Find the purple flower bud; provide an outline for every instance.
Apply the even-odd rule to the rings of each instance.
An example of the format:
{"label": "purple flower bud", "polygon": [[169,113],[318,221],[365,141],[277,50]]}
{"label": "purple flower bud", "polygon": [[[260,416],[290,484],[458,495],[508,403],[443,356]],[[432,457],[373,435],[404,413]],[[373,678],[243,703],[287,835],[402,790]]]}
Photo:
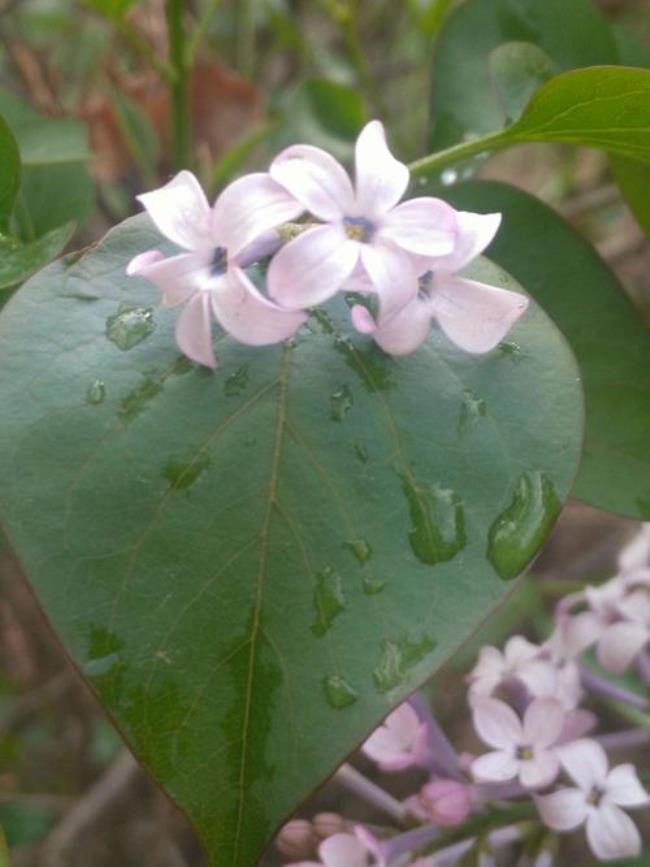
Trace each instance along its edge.
{"label": "purple flower bud", "polygon": [[460,824],[465,821],[472,809],[473,801],[471,788],[467,785],[452,779],[439,779],[425,785],[421,790],[419,796],[420,805],[434,825],[441,826],[452,826]]}
{"label": "purple flower bud", "polygon": [[292,859],[302,859],[311,856],[314,852],[319,841],[310,822],[303,819],[293,819],[283,826],[276,837],[275,844],[278,850],[284,855]]}

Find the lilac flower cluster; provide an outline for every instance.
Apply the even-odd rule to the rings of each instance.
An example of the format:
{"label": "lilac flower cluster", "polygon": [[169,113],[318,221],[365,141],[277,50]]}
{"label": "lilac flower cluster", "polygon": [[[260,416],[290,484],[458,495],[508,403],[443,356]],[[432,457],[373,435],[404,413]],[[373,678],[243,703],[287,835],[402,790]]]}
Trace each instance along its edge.
{"label": "lilac flower cluster", "polygon": [[[393,820],[400,828],[380,829],[329,820],[332,833],[314,837],[314,824],[296,819],[283,828],[276,843],[281,852],[294,858],[294,867],[452,867],[471,853],[482,867],[495,865],[500,851],[515,844],[526,847],[528,865],[551,867],[557,847],[556,832],[568,832],[584,827],[587,843],[597,861],[639,856],[642,844],[638,829],[627,810],[650,806],[650,799],[632,763],[610,765],[607,750],[650,744],[648,703],[641,691],[632,691],[609,679],[607,672],[618,675],[633,668],[642,685],[650,687],[650,525],[646,524],[620,555],[618,574],[605,583],[565,596],[556,607],[554,631],[543,644],[535,644],[521,636],[512,636],[502,649],[485,645],[468,679],[468,700],[476,735],[490,750],[479,755],[458,754],[419,694],[393,711],[361,748],[383,773],[419,768],[430,776],[417,792],[400,802],[348,765],[339,772],[339,779]],[[594,696],[640,720],[640,728],[606,733],[598,732],[598,717],[580,705]],[[318,860],[295,860],[315,855],[318,843]],[[484,818],[483,833],[476,830]]]}
{"label": "lilac flower cluster", "polygon": [[[354,186],[344,168],[328,153],[310,145],[293,145],[274,158],[268,173],[249,174],[228,185],[211,208],[195,176],[183,170],[163,187],[138,197],[161,233],[184,251],[168,258],[159,249],[143,252],[130,261],[126,273],[147,278],[161,289],[164,306],[183,306],[176,328],[177,346],[191,359],[214,369],[216,363],[212,343],[213,317],[234,339],[249,345],[273,344],[289,338],[306,321],[308,309],[343,291],[360,293],[369,303],[355,305],[350,314],[356,330],[369,335],[387,352],[396,355],[411,353],[425,340],[434,321],[458,347],[481,354],[495,347],[528,307],[524,295],[458,276],[459,272],[487,247],[499,229],[500,215],[459,212],[440,199],[422,196],[400,203],[409,183],[409,169],[389,152],[381,122],[372,121],[362,130],[356,144]],[[268,296],[258,290],[245,272],[248,265],[271,256],[267,277]],[[307,214],[307,222],[289,224]]]}

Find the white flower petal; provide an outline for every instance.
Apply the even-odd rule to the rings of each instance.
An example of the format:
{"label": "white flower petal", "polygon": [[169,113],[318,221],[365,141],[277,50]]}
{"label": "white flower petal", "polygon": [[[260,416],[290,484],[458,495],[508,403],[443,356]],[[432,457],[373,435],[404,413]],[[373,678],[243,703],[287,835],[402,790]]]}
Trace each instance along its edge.
{"label": "white flower petal", "polygon": [[267,231],[297,217],[303,212],[304,208],[285,188],[266,173],[252,173],[239,178],[227,186],[220,195],[215,203],[213,217],[214,236],[218,238],[221,245],[227,248],[230,260]]}
{"label": "white flower petal", "polygon": [[126,268],[126,274],[129,276],[139,275],[145,272],[146,268],[150,265],[163,260],[166,258],[162,252],[156,249],[152,249],[139,254],[129,261]]}
{"label": "white flower petal", "polygon": [[163,187],[137,197],[147,211],[161,233],[178,245],[189,251],[212,244],[211,227],[211,211],[204,193],[196,178],[191,172],[183,170]]}
{"label": "white flower petal", "polygon": [[519,779],[522,785],[527,788],[532,789],[541,788],[548,785],[554,781],[558,774],[560,769],[560,764],[555,752],[551,750],[536,749],[533,759],[520,761]]}
{"label": "white flower petal", "polygon": [[525,712],[523,722],[523,737],[525,744],[546,747],[555,743],[559,737],[565,721],[565,710],[559,702],[552,698],[538,698],[531,702]]}
{"label": "white flower petal", "polygon": [[392,209],[385,217],[379,234],[392,241],[410,253],[428,257],[445,256],[453,250],[456,243],[457,231],[456,217],[453,208],[442,200],[429,197],[422,197],[408,200]]}
{"label": "white flower petal", "polygon": [[558,649],[562,657],[570,659],[578,656],[591,645],[595,643],[603,632],[604,625],[600,617],[591,611],[585,611],[573,616],[563,616],[558,623],[556,634]]}
{"label": "white flower petal", "polygon": [[485,697],[474,700],[472,708],[474,728],[481,739],[487,744],[499,749],[508,748],[522,743],[522,725],[516,713],[511,707],[500,700]]}
{"label": "white flower petal", "polygon": [[547,826],[553,830],[559,832],[572,830],[580,825],[585,821],[588,812],[585,794],[582,790],[575,788],[564,788],[547,795],[535,795],[535,803],[542,819]]}
{"label": "white flower petal", "polygon": [[646,805],[650,802],[650,797],[639,780],[635,767],[630,762],[614,767],[606,778],[606,799],[622,807],[634,807]]}
{"label": "white flower petal", "polygon": [[243,271],[235,268],[231,270],[219,280],[211,294],[213,309],[215,316],[225,330],[239,341],[245,344],[258,346],[276,343],[289,338],[306,320],[306,314],[299,310],[289,310],[279,307],[261,295]]}
{"label": "white flower petal", "polygon": [[380,243],[361,243],[360,248],[361,261],[379,297],[380,311],[380,321],[387,320],[417,296],[418,286],[417,278],[408,254],[398,248]]}
{"label": "white flower petal", "polygon": [[275,255],[268,270],[267,283],[270,296],[283,306],[291,308],[307,308],[322,302],[336,293],[352,272],[358,260],[360,243],[348,240],[341,226],[332,224],[307,230],[291,241]]}
{"label": "white flower petal", "polygon": [[205,269],[205,261],[194,253],[184,253],[173,257],[152,259],[137,264],[137,274],[149,280],[159,288],[163,295],[163,304],[167,307],[172,307],[185,302],[200,288],[201,276]]}
{"label": "white flower petal", "polygon": [[582,709],[572,709],[567,712],[561,733],[558,739],[558,744],[564,745],[579,739],[584,738],[587,734],[595,729],[598,721],[597,716],[590,711]]}
{"label": "white flower petal", "polygon": [[519,770],[519,763],[511,753],[503,751],[493,751],[480,756],[472,761],[471,770],[474,779],[480,782],[505,782],[514,778],[517,774]]}
{"label": "white flower petal", "polygon": [[453,273],[458,272],[484,251],[493,240],[501,224],[502,215],[498,213],[482,214],[460,211],[456,211],[457,232],[454,250],[449,255],[445,256],[431,264],[432,269],[438,269]]}
{"label": "white flower petal", "polygon": [[269,171],[270,175],[294,196],[303,206],[315,216],[325,221],[340,220],[343,216],[355,213],[355,201],[353,188],[347,173],[337,160],[324,150],[308,145],[294,145],[281,152],[272,162]]}
{"label": "white flower petal", "polygon": [[355,152],[356,190],[357,209],[359,214],[370,218],[380,216],[396,205],[403,195],[409,182],[409,169],[393,156],[387,146],[383,125],[375,120],[367,124],[361,132],[357,140]]}
{"label": "white flower petal", "polygon": [[621,551],[618,558],[618,565],[622,573],[645,567],[650,564],[650,523],[644,523],[632,539]]}
{"label": "white flower petal", "polygon": [[351,834],[342,833],[330,836],[321,844],[318,851],[324,867],[367,867],[368,850],[358,838]]}
{"label": "white flower petal", "polygon": [[589,846],[599,860],[609,860],[640,855],[641,850],[641,839],[638,829],[630,817],[618,807],[613,805],[603,805],[589,816],[586,823],[586,833]]}
{"label": "white flower petal", "polygon": [[510,329],[528,308],[528,299],[521,294],[442,273],[434,277],[434,291],[432,297],[432,305],[435,316],[442,329],[452,342],[468,352],[483,353],[490,351],[504,338]]}
{"label": "white flower petal", "polygon": [[629,666],[637,655],[647,643],[650,637],[650,632],[645,625],[631,622],[620,622],[608,627],[602,634],[597,646],[597,653],[598,659],[602,666],[609,671],[616,673],[623,673]]}
{"label": "white flower petal", "polygon": [[590,739],[582,739],[558,748],[558,753],[562,766],[583,791],[588,794],[595,787],[604,787],[608,769],[608,761],[606,753],[600,744]]}
{"label": "white flower petal", "polygon": [[427,304],[415,298],[390,318],[376,325],[373,336],[378,345],[386,352],[392,355],[399,356],[413,353],[426,339],[431,329],[431,315]]}
{"label": "white flower petal", "polygon": [[212,369],[216,368],[216,362],[213,349],[210,302],[210,293],[206,291],[199,291],[189,300],[181,312],[177,321],[175,334],[177,344],[183,353],[192,360]]}

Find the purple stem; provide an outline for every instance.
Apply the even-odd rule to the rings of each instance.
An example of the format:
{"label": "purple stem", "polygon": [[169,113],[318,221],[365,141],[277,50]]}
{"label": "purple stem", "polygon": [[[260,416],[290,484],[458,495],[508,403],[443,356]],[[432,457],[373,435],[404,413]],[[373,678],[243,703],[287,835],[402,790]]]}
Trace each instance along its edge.
{"label": "purple stem", "polygon": [[503,783],[487,783],[475,785],[474,790],[477,801],[482,805],[484,802],[509,800],[526,795],[530,795],[530,790],[526,790],[517,780],[513,780]]}
{"label": "purple stem", "polygon": [[460,781],[464,780],[460,765],[460,760],[457,752],[437,721],[430,708],[429,704],[421,694],[416,692],[410,696],[408,700],[422,722],[427,726],[429,745],[431,754],[427,761],[424,757],[421,764],[427,767],[431,772],[440,776],[450,777]]}
{"label": "purple stem", "polygon": [[581,681],[584,687],[591,692],[605,696],[609,698],[632,706],[642,710],[647,710],[649,705],[646,699],[597,675],[583,667],[580,670]]}
{"label": "purple stem", "polygon": [[339,768],[335,775],[336,780],[374,807],[389,816],[398,823],[403,823],[409,818],[409,812],[403,804],[375,783],[368,779],[352,766],[346,763]]}
{"label": "purple stem", "polygon": [[595,736],[594,740],[598,741],[605,749],[621,749],[642,746],[650,742],[650,730],[641,728],[635,728],[612,733]]}
{"label": "purple stem", "polygon": [[440,829],[432,825],[424,825],[391,838],[381,841],[381,852],[386,864],[391,865],[396,858],[413,850],[424,846],[436,839],[440,836]]}
{"label": "purple stem", "polygon": [[269,230],[261,235],[241,252],[238,257],[238,263],[241,268],[246,268],[255,263],[261,260],[269,257],[276,253],[282,245],[282,240],[280,234],[275,230]]}

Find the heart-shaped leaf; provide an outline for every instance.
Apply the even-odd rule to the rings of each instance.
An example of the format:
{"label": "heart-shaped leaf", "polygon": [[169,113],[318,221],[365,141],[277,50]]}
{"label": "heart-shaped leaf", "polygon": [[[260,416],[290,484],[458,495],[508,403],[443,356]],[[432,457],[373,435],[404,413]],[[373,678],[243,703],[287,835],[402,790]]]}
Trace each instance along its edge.
{"label": "heart-shaped leaf", "polygon": [[[0,421],[0,505],[8,534],[53,625],[139,757],[194,821],[213,865],[253,865],[274,829],[398,701],[439,667],[508,591],[505,580],[523,569],[545,537],[570,487],[581,447],[582,402],[576,367],[563,337],[533,304],[506,344],[482,358],[461,353],[437,333],[413,356],[392,360],[361,337],[344,337],[335,312],[312,316],[309,329],[288,345],[255,350],[220,339],[220,368],[213,374],[178,357],[172,337],[176,311],[157,309],[158,292],[144,281],[124,276],[129,257],[160,242],[143,216],[116,227],[95,249],[51,266],[17,292],[0,316],[0,404],[11,409]],[[482,261],[475,275],[512,288],[511,278]]]}
{"label": "heart-shaped leaf", "polygon": [[582,372],[586,403],[586,437],[583,461],[575,489],[577,495],[594,506],[650,520],[650,334],[613,273],[587,242],[552,210],[535,198],[515,188],[492,182],[469,182],[447,190],[447,196],[455,206],[482,212],[501,211],[504,215],[504,223],[489,250],[489,256],[521,281],[565,333],[575,353]]}

